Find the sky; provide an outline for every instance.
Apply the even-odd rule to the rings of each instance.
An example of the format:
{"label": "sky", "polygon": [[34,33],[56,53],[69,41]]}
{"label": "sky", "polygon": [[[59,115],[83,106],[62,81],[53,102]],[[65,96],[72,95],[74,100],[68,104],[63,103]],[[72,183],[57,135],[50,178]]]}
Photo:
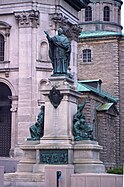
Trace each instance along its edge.
{"label": "sky", "polygon": [[122,0],[123,2],[122,8],[121,11],[121,24],[123,27],[123,31],[122,31],[124,34],[124,0]]}

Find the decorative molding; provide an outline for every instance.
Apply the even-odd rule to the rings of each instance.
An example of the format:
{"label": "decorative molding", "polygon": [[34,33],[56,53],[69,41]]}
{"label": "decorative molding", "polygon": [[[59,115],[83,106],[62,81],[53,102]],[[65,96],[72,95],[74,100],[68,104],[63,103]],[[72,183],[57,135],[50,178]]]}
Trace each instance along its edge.
{"label": "decorative molding", "polygon": [[64,14],[61,13],[52,13],[54,14],[50,14],[51,21],[52,21],[57,24],[64,25],[66,25],[68,21],[68,18],[62,15]]}
{"label": "decorative molding", "polygon": [[9,110],[12,112],[17,112],[17,105],[12,105],[11,109]]}
{"label": "decorative molding", "polygon": [[19,27],[30,27],[37,28],[39,24],[39,11],[31,10],[27,11],[25,11],[17,12],[13,13],[15,14],[15,17],[19,25]]}
{"label": "decorative molding", "polygon": [[73,24],[71,28],[71,31],[73,36],[72,36],[74,40],[76,40],[77,42],[79,34],[82,30],[80,26],[77,24]]}
{"label": "decorative molding", "polygon": [[0,30],[4,30],[4,33],[7,38],[10,34],[11,25],[8,24],[8,23],[1,21],[0,22]]}

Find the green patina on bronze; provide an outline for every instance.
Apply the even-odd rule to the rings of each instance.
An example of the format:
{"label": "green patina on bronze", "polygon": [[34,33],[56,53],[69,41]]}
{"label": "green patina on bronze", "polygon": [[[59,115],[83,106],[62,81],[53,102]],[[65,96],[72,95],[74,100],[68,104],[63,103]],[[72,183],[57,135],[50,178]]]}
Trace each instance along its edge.
{"label": "green patina on bronze", "polygon": [[57,90],[55,86],[51,89],[53,90],[50,90],[50,92],[48,96],[52,105],[55,107],[53,108],[57,108],[59,105],[63,97],[63,93],[62,95],[59,90]]}
{"label": "green patina on bronze", "polygon": [[44,108],[46,107],[42,106],[41,106],[40,110],[41,110],[39,114],[38,115],[37,120],[35,124],[31,125],[29,129],[30,131],[31,138],[27,138],[27,140],[34,140],[32,141],[40,140],[41,137],[43,137],[44,131]]}
{"label": "green patina on bronze", "polygon": [[63,76],[63,74],[68,75],[68,73],[70,62],[71,46],[69,39],[64,35],[64,32],[62,28],[59,28],[58,31],[58,35],[56,35],[52,37],[50,37],[47,31],[44,31],[48,40],[49,44],[49,55],[53,68],[53,75],[58,75],[62,74]]}
{"label": "green patina on bronze", "polygon": [[91,124],[90,123],[86,123],[84,114],[83,114],[82,110],[83,110],[86,103],[86,99],[83,104],[78,105],[77,111],[73,117],[73,131],[74,139],[75,141],[88,140],[94,140],[93,135],[93,129]]}
{"label": "green patina on bronze", "polygon": [[40,163],[43,164],[52,164],[56,165],[61,164],[68,164],[68,150],[64,149],[58,149],[60,150],[52,149],[50,150],[40,150]]}

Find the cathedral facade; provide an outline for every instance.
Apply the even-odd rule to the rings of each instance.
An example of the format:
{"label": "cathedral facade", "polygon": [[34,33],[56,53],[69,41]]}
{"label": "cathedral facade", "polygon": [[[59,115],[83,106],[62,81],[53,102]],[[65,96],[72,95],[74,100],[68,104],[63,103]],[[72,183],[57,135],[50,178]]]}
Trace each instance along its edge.
{"label": "cathedral facade", "polygon": [[[77,85],[77,78],[82,87],[78,89],[87,97],[90,98],[87,103],[85,112],[88,118],[96,125],[99,130],[95,131],[97,140],[104,148],[102,156],[102,160],[107,162],[122,163],[124,156],[123,140],[124,122],[124,98],[123,94],[124,86],[123,82],[124,80],[124,38],[122,34],[121,19],[121,0],[111,0],[107,1],[101,0],[91,0],[89,4],[88,0],[72,2],[69,0],[49,0],[47,1],[41,0],[12,0],[2,0],[0,3],[0,157],[19,157],[22,153],[19,148],[30,135],[29,128],[35,122],[41,106],[44,102],[44,97],[40,93],[43,84],[49,77],[52,73],[52,66],[49,58],[48,51],[49,46],[44,31],[48,31],[51,36],[55,35],[58,28],[63,27],[71,42],[71,64],[70,70]],[[91,111],[91,116],[86,112],[93,108],[97,115],[98,122],[93,116],[95,114]],[[110,96],[103,93],[97,92],[101,85],[102,81],[102,87]],[[114,141],[109,141],[109,152],[106,151],[107,139],[108,138]],[[112,156],[113,161],[108,160],[109,154],[113,149]],[[106,102],[108,106],[103,110],[107,112],[103,114],[102,103],[105,107]],[[106,127],[108,123],[109,134],[105,133]],[[87,87],[87,82],[92,87]],[[79,30],[81,32],[78,39]],[[96,85],[93,90],[92,85]],[[83,102],[83,96],[81,102]]]}
{"label": "cathedral facade", "polygon": [[48,42],[44,31],[48,32],[50,36],[55,35],[58,28],[63,26],[70,34],[72,50],[71,63],[71,67],[75,81],[77,78],[77,50],[78,28],[78,14],[79,10],[87,5],[89,1],[77,1],[74,3],[67,0],[59,0],[61,1],[50,0],[46,1],[42,0],[34,1],[36,0],[24,0],[23,2],[20,0],[4,0],[0,2],[0,157],[17,156],[21,154],[19,147],[19,145],[23,144],[30,135],[29,128],[31,124],[35,123],[40,107],[44,103],[44,99],[40,92],[42,82],[46,81],[52,73],[52,67],[48,53]]}

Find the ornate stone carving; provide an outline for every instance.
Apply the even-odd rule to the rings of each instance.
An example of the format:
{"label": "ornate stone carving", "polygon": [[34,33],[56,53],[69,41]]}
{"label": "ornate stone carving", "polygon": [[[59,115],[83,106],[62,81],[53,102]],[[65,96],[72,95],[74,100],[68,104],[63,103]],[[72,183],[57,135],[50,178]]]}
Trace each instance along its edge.
{"label": "ornate stone carving", "polygon": [[32,27],[36,28],[39,24],[39,11],[31,10],[27,11],[17,12],[15,12],[15,17],[19,25],[19,27]]}
{"label": "ornate stone carving", "polygon": [[54,14],[50,14],[50,27],[53,27],[51,28],[56,30],[61,27],[62,27],[67,37],[71,39],[72,41],[72,39],[77,41],[79,33],[81,32],[81,29],[79,25],[77,24],[72,24],[68,19],[68,18],[61,13],[52,13]]}
{"label": "ornate stone carving", "polygon": [[57,23],[58,28],[61,27],[62,27],[67,24],[68,20],[69,19],[61,14],[63,13],[52,13],[54,14],[50,14],[51,21],[53,21],[56,25]]}
{"label": "ornate stone carving", "polygon": [[72,33],[72,37],[74,40],[78,40],[79,33],[82,31],[81,27],[77,24],[73,24],[71,27],[71,31],[70,32]]}
{"label": "ornate stone carving", "polygon": [[11,109],[9,110],[12,112],[17,112],[17,105],[12,105]]}

